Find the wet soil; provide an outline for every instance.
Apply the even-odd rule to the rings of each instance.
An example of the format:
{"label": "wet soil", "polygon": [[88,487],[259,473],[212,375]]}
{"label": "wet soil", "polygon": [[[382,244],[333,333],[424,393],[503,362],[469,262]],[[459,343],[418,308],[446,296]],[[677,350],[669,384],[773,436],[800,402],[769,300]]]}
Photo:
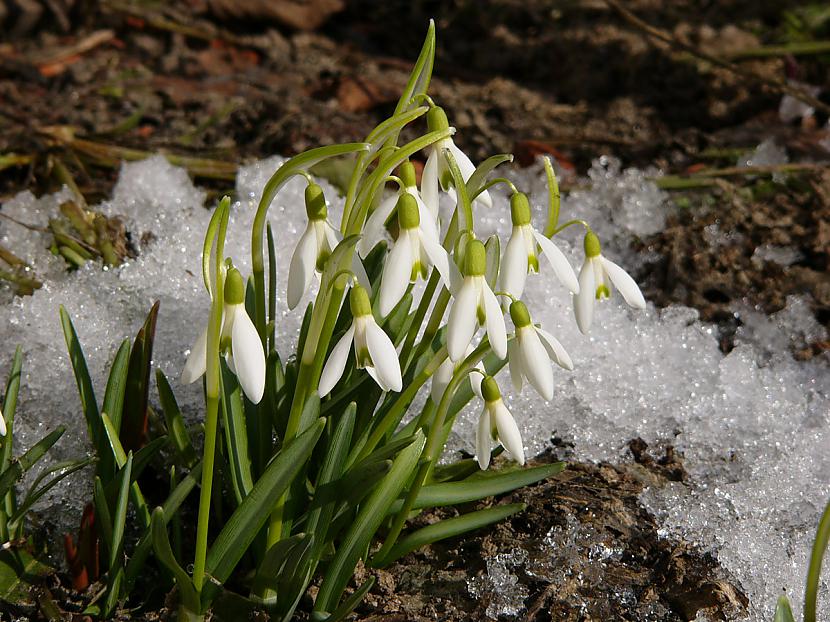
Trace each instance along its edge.
{"label": "wet soil", "polygon": [[[190,159],[182,162],[213,195],[229,191],[237,164],[278,153],[293,154],[316,145],[360,139],[393,110],[430,17],[436,18],[439,40],[432,94],[459,130],[455,140],[476,159],[501,151],[515,152],[520,166],[547,152],[580,174],[602,152],[619,156],[626,166],[657,166],[672,175],[733,166],[738,155],[773,135],[795,162],[827,161],[827,116],[823,111],[786,123],[777,114],[782,92],[770,83],[790,77],[819,87],[818,98],[830,102],[830,63],[825,55],[771,56],[733,62],[754,78],[712,65],[678,47],[685,43],[727,60],[765,44],[826,37],[830,25],[808,21],[804,3],[689,0],[666,3],[636,0],[624,5],[675,39],[676,46],[650,38],[601,0],[386,3],[315,0],[315,13],[301,12],[293,2],[258,3],[193,0],[175,5],[115,1],[41,2],[38,16],[20,10],[20,0],[0,0],[7,13],[0,49],[0,200],[24,188],[44,193],[72,178],[90,204],[110,194],[120,160],[160,151]],[[560,476],[491,503],[526,502],[529,510],[493,528],[428,547],[377,573],[378,582],[358,611],[362,620],[480,620],[500,610],[487,583],[488,565],[502,563],[523,597],[519,620],[690,620],[701,610],[715,619],[733,619],[746,605],[745,597],[713,560],[681,542],[661,538],[653,519],[636,501],[642,486],[685,479],[681,458],[668,452],[656,457],[634,439],[630,462],[586,466],[559,447],[569,466]],[[636,275],[649,299],[660,305],[686,303],[720,326],[724,351],[738,323],[733,305],[741,301],[771,313],[783,307],[787,294],[808,294],[818,321],[830,323],[830,172],[814,169],[778,177],[725,176],[703,187],[671,191],[678,208],[663,232],[635,243],[661,258]],[[533,563],[516,568],[497,556],[513,549]],[[797,355],[807,358],[825,351],[828,344],[811,344]],[[418,517],[423,524],[446,515],[436,512]]]}

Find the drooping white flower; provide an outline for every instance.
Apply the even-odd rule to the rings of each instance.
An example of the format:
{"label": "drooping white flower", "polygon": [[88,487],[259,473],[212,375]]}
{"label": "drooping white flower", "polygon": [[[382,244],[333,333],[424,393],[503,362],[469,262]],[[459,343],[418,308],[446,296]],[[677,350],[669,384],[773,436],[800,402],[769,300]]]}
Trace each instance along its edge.
{"label": "drooping white flower", "polygon": [[399,168],[399,176],[403,184],[395,194],[384,199],[371,214],[364,225],[361,239],[358,245],[358,249],[360,256],[365,258],[368,254],[384,237],[386,224],[396,207],[401,197],[405,194],[411,195],[417,204],[420,220],[420,225],[426,234],[437,240],[439,236],[437,221],[424,202],[417,187],[415,169],[410,161],[406,160]]}
{"label": "drooping white flower", "polygon": [[2,409],[0,409],[0,437],[5,437],[5,436],[7,432],[6,424],[3,413],[2,414]]}
{"label": "drooping white flower", "polygon": [[500,289],[510,294],[515,298],[520,298],[523,292],[528,272],[539,273],[539,263],[537,251],[537,245],[548,260],[558,280],[574,294],[579,294],[580,287],[575,273],[562,251],[547,237],[533,228],[531,221],[531,212],[528,197],[524,193],[516,192],[511,198],[512,233],[504,251],[500,273]]}
{"label": "drooping white flower", "polygon": [[438,241],[434,228],[423,228],[418,204],[411,194],[405,193],[400,196],[397,203],[399,230],[398,236],[392,247],[383,267],[379,296],[379,311],[382,316],[388,315],[404,295],[409,284],[416,281],[418,277],[426,278],[430,267],[435,266],[448,288],[450,287],[450,262],[448,254]]}
{"label": "drooping white flower", "polygon": [[[266,368],[264,352],[259,335],[245,308],[245,284],[240,272],[235,268],[229,268],[225,281],[223,318],[220,336],[220,351],[224,353],[229,369],[236,375],[243,391],[250,401],[256,404],[260,402],[264,392]],[[207,366],[207,349],[208,329],[207,326],[197,339],[186,362],[181,375],[181,383],[188,384],[194,382],[205,374]]]}
{"label": "drooping white flower", "polygon": [[343,374],[351,347],[353,342],[358,369],[365,369],[383,390],[399,392],[402,387],[402,380],[400,366],[396,350],[388,336],[377,324],[372,314],[370,302],[367,290],[357,283],[351,290],[349,299],[353,320],[352,324],[334,347],[323,369],[318,387],[319,395],[324,396],[331,392]]}
{"label": "drooping white flower", "polygon": [[615,263],[602,256],[600,243],[598,237],[590,230],[585,236],[584,241],[585,259],[579,274],[579,280],[580,290],[578,295],[573,296],[575,314],[578,327],[583,334],[587,334],[592,323],[594,302],[610,296],[612,284],[618,289],[628,305],[636,309],[645,309],[646,305],[645,300],[637,284],[627,272]]}
{"label": "drooping white flower", "polygon": [[[315,274],[322,272],[329,257],[341,238],[340,233],[328,222],[326,201],[322,189],[318,184],[309,183],[305,191],[305,200],[308,222],[306,229],[301,236],[293,253],[289,268],[287,291],[287,302],[289,309],[294,309],[308,290]],[[355,255],[352,264],[352,271],[364,287],[370,287],[368,277],[359,257]]]}
{"label": "drooping white flower", "polygon": [[[454,373],[463,362],[462,359],[455,363],[447,357],[432,376],[430,393],[432,400],[435,405],[439,404],[451,380]],[[472,373],[468,375],[469,381],[473,392],[477,397],[481,398],[481,383],[484,372],[483,364],[480,362],[474,368],[482,373]],[[465,358],[475,349],[470,345],[467,349],[463,358]]]}
{"label": "drooping white flower", "polygon": [[519,429],[512,415],[503,402],[499,388],[494,378],[488,376],[482,380],[481,388],[482,394],[485,403],[479,419],[476,436],[476,456],[480,467],[483,471],[489,467],[491,449],[493,440],[498,440],[504,447],[512,459],[522,466],[525,462],[523,443]]}
{"label": "drooping white flower", "polygon": [[454,362],[462,358],[479,325],[485,325],[492,350],[502,360],[507,354],[507,344],[506,329],[502,310],[495,295],[486,280],[486,252],[484,244],[480,240],[471,239],[466,245],[464,259],[463,280],[456,293],[449,316],[447,328],[447,346],[449,357]]}
{"label": "drooping white flower", "polygon": [[[464,181],[467,182],[474,172],[475,167],[469,157],[455,145],[451,136],[435,143],[430,148],[428,157],[422,173],[421,196],[433,215],[437,220],[439,209],[439,186],[454,197],[455,193],[451,187],[452,179],[444,152],[449,151],[455,159]],[[433,106],[427,114],[427,121],[429,132],[450,128],[446,114],[441,107]],[[486,190],[477,196],[475,200],[488,207],[492,207],[492,199]]]}
{"label": "drooping white flower", "polygon": [[550,401],[553,397],[554,383],[553,372],[550,362],[552,360],[564,369],[573,370],[573,364],[570,357],[558,340],[544,330],[533,325],[527,307],[523,302],[516,300],[510,304],[510,314],[516,329],[515,337],[508,345],[509,370],[512,382],[517,391],[521,390],[524,377],[534,387],[545,400]]}

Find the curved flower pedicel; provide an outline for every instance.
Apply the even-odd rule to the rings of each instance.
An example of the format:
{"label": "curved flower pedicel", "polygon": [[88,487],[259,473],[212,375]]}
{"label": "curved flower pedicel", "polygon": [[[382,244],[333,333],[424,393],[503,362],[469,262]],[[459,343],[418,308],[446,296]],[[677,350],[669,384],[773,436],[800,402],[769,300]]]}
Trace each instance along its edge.
{"label": "curved flower pedicel", "polygon": [[[439,210],[439,186],[446,191],[455,194],[451,187],[452,178],[444,152],[449,151],[455,159],[465,182],[469,180],[475,170],[475,166],[467,155],[456,146],[451,138],[447,138],[438,142],[430,148],[429,154],[422,173],[421,196],[437,221]],[[441,107],[433,106],[427,114],[427,123],[429,131],[437,131],[449,128],[449,123],[445,112]],[[475,198],[487,207],[492,207],[492,199],[486,189]]]}
{"label": "curved flower pedicel", "polygon": [[[416,200],[411,194],[405,193],[398,198],[397,206],[399,233],[384,264],[379,293],[379,311],[382,316],[388,315],[405,294],[409,284],[415,282],[418,277],[426,278],[430,267],[435,266],[448,288],[450,287],[450,261],[446,251],[439,243],[434,228],[424,227],[422,217]],[[429,218],[428,212],[425,216]]]}
{"label": "curved flower pedicel", "polygon": [[563,253],[550,239],[532,227],[530,204],[525,193],[517,192],[511,196],[511,217],[513,226],[511,235],[504,252],[500,272],[500,289],[519,299],[523,292],[528,272],[539,273],[539,262],[537,252],[537,244],[550,263],[556,277],[572,294],[579,294],[580,285],[573,269]]}
{"label": "curved flower pedicel", "polygon": [[553,372],[550,361],[569,371],[573,370],[573,364],[569,355],[557,339],[542,329],[533,325],[528,309],[523,302],[516,300],[510,304],[510,315],[516,329],[515,338],[508,344],[508,352],[510,376],[514,387],[517,391],[521,391],[524,377],[532,385],[545,400],[549,401],[553,399],[554,383]]}
{"label": "curved flower pedicel", "polygon": [[[448,358],[446,358],[433,375],[431,380],[430,395],[434,404],[439,404],[445,392],[451,381],[453,374],[463,362],[463,359],[455,363]],[[480,362],[473,368],[481,373],[472,373],[468,375],[469,381],[473,392],[477,397],[481,398],[481,386],[482,378],[485,374],[483,363]],[[466,358],[475,349],[470,345],[467,349],[463,358]]]}
{"label": "curved flower pedicel", "polygon": [[340,379],[344,371],[350,349],[353,342],[358,369],[365,369],[383,390],[399,392],[402,387],[401,371],[396,350],[388,336],[377,324],[372,314],[368,292],[360,284],[355,284],[350,292],[349,301],[353,319],[352,324],[334,347],[322,371],[318,389],[320,396],[328,395]]}
{"label": "curved flower pedicel", "polygon": [[372,249],[385,237],[385,225],[394,211],[401,197],[406,194],[410,195],[417,203],[421,226],[424,232],[437,240],[439,235],[436,219],[424,202],[417,187],[415,169],[411,161],[407,160],[400,165],[398,172],[402,184],[397,193],[384,199],[371,214],[364,225],[362,238],[358,244],[358,251],[364,259]]}
{"label": "curved flower pedicel", "polygon": [[595,300],[610,297],[611,285],[616,286],[629,306],[636,309],[646,309],[645,300],[637,284],[629,274],[615,263],[602,256],[600,243],[598,237],[591,231],[587,231],[584,240],[585,259],[579,274],[579,281],[580,289],[579,294],[573,297],[576,320],[579,329],[583,334],[587,334],[591,326],[593,318],[593,307]]}
{"label": "curved flower pedicel", "polygon": [[[290,263],[287,290],[287,303],[290,310],[294,309],[310,287],[314,274],[322,272],[326,261],[341,239],[340,233],[328,222],[328,212],[325,197],[322,189],[317,183],[309,183],[305,191],[305,201],[308,224],[297,244]],[[368,277],[359,258],[354,256],[352,270],[361,284],[370,289]]]}
{"label": "curved flower pedicel", "polygon": [[476,437],[476,457],[481,469],[486,470],[489,466],[491,450],[493,440],[498,440],[504,447],[512,459],[520,465],[524,465],[525,459],[523,444],[520,432],[514,418],[503,402],[499,388],[493,376],[486,376],[481,383],[481,391],[485,404],[479,419]]}
{"label": "curved flower pedicel", "polygon": [[463,281],[457,292],[449,316],[447,328],[447,346],[449,357],[454,363],[463,357],[479,325],[485,325],[492,350],[502,360],[507,354],[507,340],[505,323],[501,307],[485,278],[486,266],[486,252],[484,244],[480,240],[473,239],[467,242],[464,257]]}
{"label": "curved flower pedicel", "polygon": [[[220,340],[220,348],[224,351],[227,364],[230,369],[237,377],[244,393],[253,404],[260,403],[264,392],[266,363],[262,343],[254,325],[245,308],[245,284],[240,272],[235,268],[230,268],[225,279],[223,319]],[[184,384],[190,384],[205,375],[207,364],[207,327],[195,342],[182,372],[180,381]]]}

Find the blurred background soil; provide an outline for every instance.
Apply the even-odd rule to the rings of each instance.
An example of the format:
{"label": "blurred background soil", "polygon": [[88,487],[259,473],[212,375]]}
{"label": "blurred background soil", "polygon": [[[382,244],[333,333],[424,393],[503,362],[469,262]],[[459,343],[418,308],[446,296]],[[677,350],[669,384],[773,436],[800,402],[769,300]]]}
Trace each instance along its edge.
{"label": "blurred background soil", "polygon": [[[230,191],[238,164],[275,154],[291,155],[318,145],[359,140],[393,110],[431,17],[436,20],[438,41],[432,97],[447,109],[460,145],[476,160],[497,152],[513,152],[523,167],[545,152],[554,154],[562,167],[581,175],[600,154],[614,154],[627,166],[658,167],[677,207],[664,231],[635,244],[659,257],[635,275],[649,299],[662,306],[677,302],[697,308],[703,319],[718,322],[725,352],[740,321],[733,308],[739,302],[770,312],[783,308],[787,294],[809,294],[814,314],[826,327],[830,321],[830,172],[824,164],[830,157],[830,9],[823,3],[768,0],[630,0],[521,0],[374,2],[363,0],[193,0],[179,3],[108,0],[0,0],[0,201],[25,188],[40,194],[74,182],[90,206],[109,195],[121,161],[164,151],[214,194]],[[623,548],[621,559],[594,587],[521,577],[528,590],[526,620],[693,619],[700,609],[725,620],[743,606],[740,591],[719,575],[715,562],[679,543],[659,539],[653,521],[636,503],[637,488],[650,478],[683,478],[682,459],[670,454],[654,458],[634,440],[631,465],[575,466],[556,480],[513,494],[532,504],[530,511],[480,536],[415,553],[383,574],[360,613],[367,620],[483,619],[488,602],[471,598],[466,581],[485,571],[481,552],[500,540],[542,538],[537,530],[573,517],[593,524],[598,542]],[[769,139],[788,153],[789,163],[775,162],[751,177],[734,170],[737,158]],[[828,343],[814,343],[793,354],[809,359],[826,351]],[[644,608],[656,602],[666,615],[647,619]],[[731,235],[729,244],[712,242],[713,230]],[[634,601],[619,600],[619,585],[628,585]],[[786,260],[759,249],[791,250]]]}

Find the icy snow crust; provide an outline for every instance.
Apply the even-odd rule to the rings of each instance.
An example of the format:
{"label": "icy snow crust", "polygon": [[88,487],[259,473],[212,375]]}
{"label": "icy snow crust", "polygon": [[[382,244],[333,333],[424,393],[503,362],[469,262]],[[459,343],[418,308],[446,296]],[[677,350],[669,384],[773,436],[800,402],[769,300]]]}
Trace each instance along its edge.
{"label": "icy snow crust", "polygon": [[[801,299],[792,299],[787,309],[770,318],[745,309],[738,347],[726,357],[718,349],[715,328],[699,321],[695,310],[680,307],[632,313],[616,295],[599,305],[590,337],[576,331],[569,295],[543,267],[543,274],[529,277],[526,298],[533,318],[561,340],[577,366],[573,374],[556,369],[557,389],[553,404],[547,404],[528,387],[515,396],[506,374],[499,376],[508,404],[521,425],[529,456],[543,450],[554,435],[574,444],[574,456],[581,460],[628,460],[626,441],[639,435],[650,443],[672,443],[683,452],[692,483],[644,491],[642,501],[661,519],[665,536],[680,535],[713,552],[751,597],[751,620],[769,620],[777,597],[784,589],[800,607],[809,550],[820,513],[830,493],[830,437],[828,433],[830,378],[822,362],[796,363],[788,353],[792,342],[825,338]],[[123,216],[139,250],[139,258],[105,273],[93,262],[73,274],[48,253],[43,235],[0,220],[0,242],[30,262],[46,284],[32,296],[18,299],[1,292],[0,374],[5,378],[16,344],[24,347],[24,373],[16,425],[17,441],[26,447],[61,422],[69,429],[51,457],[55,461],[87,452],[86,432],[60,326],[57,305],[65,305],[77,329],[101,401],[108,367],[121,340],[134,335],[154,300],[161,302],[153,363],[168,374],[184,412],[195,422],[201,415],[200,385],[179,386],[177,378],[190,346],[207,318],[208,298],[202,286],[199,254],[210,211],[203,206],[205,197],[184,172],[160,157],[124,165],[112,199],[98,209]],[[660,231],[670,205],[665,195],[636,170],[621,171],[617,160],[597,159],[582,187],[562,200],[562,220],[581,218],[590,221],[604,243],[604,253],[631,269],[649,258],[627,250],[630,238]],[[280,260],[278,282],[282,313],[278,344],[283,355],[293,350],[303,313],[288,313],[283,302],[290,254],[305,224],[302,180],[294,179],[279,194],[269,212]],[[276,157],[240,169],[226,248],[244,274],[250,270],[250,226],[262,186],[283,160]],[[82,502],[90,495],[87,483],[78,478],[57,490],[46,502],[44,515],[60,516],[60,530],[76,529]],[[32,225],[43,225],[69,195],[67,190],[38,199],[25,191],[3,205],[4,213]],[[545,180],[539,167],[512,175],[519,187],[531,192],[536,226],[544,226]],[[482,214],[478,235],[510,231],[506,196],[495,194],[495,209]],[[472,449],[477,407],[462,414],[449,450]],[[581,233],[575,226],[556,239],[577,270],[582,260]],[[335,224],[341,208],[336,192],[323,181]],[[521,602],[509,598],[495,615],[521,611]],[[507,558],[489,562],[509,575]],[[828,602],[826,582],[820,597]],[[491,586],[512,584],[494,579]]]}

